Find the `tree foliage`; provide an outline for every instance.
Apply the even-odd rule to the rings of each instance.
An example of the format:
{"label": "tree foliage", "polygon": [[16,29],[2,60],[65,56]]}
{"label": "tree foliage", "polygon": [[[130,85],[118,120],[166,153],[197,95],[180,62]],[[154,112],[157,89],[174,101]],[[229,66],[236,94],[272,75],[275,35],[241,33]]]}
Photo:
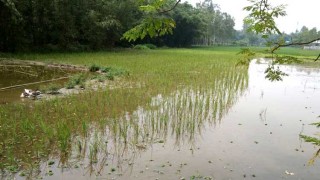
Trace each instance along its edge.
{"label": "tree foliage", "polygon": [[[144,13],[144,17],[139,24],[134,27],[125,33],[124,32],[123,38],[129,41],[135,41],[139,39],[143,39],[148,35],[152,38],[165,35],[165,34],[172,33],[175,26],[175,22],[171,17],[167,15],[167,11],[168,12],[175,8],[181,0],[176,1],[174,0],[140,0],[140,10]],[[172,6],[171,8],[169,7]]]}
{"label": "tree foliage", "polygon": [[74,51],[93,50],[121,45],[128,46],[141,42],[147,41],[156,42],[162,45],[173,46],[188,46],[195,42],[208,45],[219,42],[224,42],[232,39],[234,31],[234,22],[231,16],[226,13],[220,12],[216,5],[212,3],[212,0],[205,0],[199,7],[194,7],[186,3],[180,3],[181,0],[73,0],[0,0],[0,51],[26,51],[33,50]]}
{"label": "tree foliage", "polygon": [[159,38],[159,41],[164,43],[165,45],[173,47],[181,47],[190,46],[196,38],[198,38],[201,36],[202,32],[203,23],[201,17],[201,13],[200,11],[189,4],[185,3],[181,4],[179,4],[175,9],[170,12],[170,15],[175,22],[176,26],[173,30],[173,34],[168,34],[163,37]]}
{"label": "tree foliage", "polygon": [[[247,0],[252,3],[250,6],[244,7],[244,10],[248,11],[249,15],[245,18],[244,22],[248,25],[248,31],[253,32],[257,34],[261,34],[263,38],[267,40],[267,45],[270,46],[270,52],[272,53],[272,57],[276,57],[277,60],[277,56],[274,56],[275,52],[280,48],[283,47],[309,44],[318,40],[320,40],[320,38],[317,34],[316,29],[314,29],[312,35],[311,40],[303,42],[286,42],[285,37],[277,27],[274,20],[280,16],[285,16],[286,14],[284,5],[281,5],[273,7],[268,0]],[[277,81],[282,80],[282,77],[288,75],[282,72],[278,67],[276,69],[275,65],[288,59],[293,59],[291,58],[285,58],[280,61],[273,61],[271,65],[266,69],[265,73],[267,78],[272,81],[277,80]],[[275,33],[280,36],[274,41],[268,40],[269,36]],[[306,32],[308,30],[302,29],[302,32]],[[317,59],[320,57],[319,55]]]}
{"label": "tree foliage", "polygon": [[286,14],[284,5],[281,5],[273,7],[269,2],[268,0],[247,0],[252,3],[250,6],[244,7],[244,11],[248,11],[251,13],[244,19],[244,23],[249,24],[249,31],[253,31],[253,32],[262,34],[263,36],[267,38],[270,34],[275,33],[281,34],[281,32],[277,27],[275,22],[275,18],[277,18],[280,16],[285,16]]}
{"label": "tree foliage", "polygon": [[[0,0],[0,13],[1,17],[0,22],[0,51],[33,50],[49,49],[56,50],[79,50],[94,49],[111,46],[119,42],[122,35],[125,31],[132,27],[141,16],[139,11],[137,2],[134,0],[123,0],[121,1],[115,0],[32,0]],[[122,15],[125,11],[126,16]]]}

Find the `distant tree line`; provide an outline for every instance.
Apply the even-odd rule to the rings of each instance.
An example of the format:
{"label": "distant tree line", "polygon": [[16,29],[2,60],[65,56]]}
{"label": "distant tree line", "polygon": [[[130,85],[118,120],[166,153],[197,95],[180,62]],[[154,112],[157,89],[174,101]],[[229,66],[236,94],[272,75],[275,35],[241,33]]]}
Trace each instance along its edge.
{"label": "distant tree line", "polygon": [[82,49],[95,49],[103,47],[115,46],[124,32],[134,24],[141,16],[136,0],[47,0],[0,0],[0,51],[8,51],[40,49],[61,49],[65,50]]}
{"label": "distant tree line", "polygon": [[[124,33],[136,25],[144,18],[144,14],[141,10],[140,3],[145,0],[71,0],[0,0],[0,51],[5,52],[42,50],[75,50],[79,51],[100,49],[109,47],[126,46],[132,45],[121,37]],[[150,42],[159,45],[179,47],[189,46],[195,43],[201,45],[210,45],[216,43],[228,42],[234,39],[235,35],[234,24],[233,18],[228,14],[220,11],[217,5],[210,0],[206,0],[194,7],[186,3],[180,3],[171,11],[165,13],[164,16],[171,18],[175,21],[175,28],[172,33],[161,37],[143,39],[134,43],[146,43]]]}
{"label": "distant tree line", "polygon": [[291,38],[290,40],[294,42],[307,42],[320,37],[320,30],[317,30],[317,28],[308,29],[308,28],[304,26],[300,29],[302,30],[298,30],[295,32],[290,34],[290,38]]}
{"label": "distant tree line", "polygon": [[247,25],[243,25],[243,29],[236,32],[235,39],[235,44],[245,46],[264,46],[269,42],[276,42],[280,39],[282,39],[285,43],[289,43],[296,42],[294,43],[304,42],[308,42],[319,37],[320,37],[320,30],[317,30],[317,28],[308,29],[307,27],[303,26],[301,29],[289,34],[287,33],[282,33],[282,35],[274,34],[270,34],[269,38],[265,39],[266,38],[262,38],[262,35],[247,31],[248,27]]}

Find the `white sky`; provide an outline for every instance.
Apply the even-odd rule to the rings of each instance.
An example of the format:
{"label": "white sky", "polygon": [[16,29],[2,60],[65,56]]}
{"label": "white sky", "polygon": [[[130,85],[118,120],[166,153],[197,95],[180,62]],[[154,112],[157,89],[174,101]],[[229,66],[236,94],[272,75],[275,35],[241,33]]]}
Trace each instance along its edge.
{"label": "white sky", "polygon": [[[278,26],[281,31],[288,33],[294,32],[298,29],[299,31],[304,25],[310,29],[316,27],[319,32],[320,28],[320,0],[270,0],[270,3],[274,5],[285,4],[287,5],[286,10],[287,14],[284,18],[280,18],[276,21]],[[243,21],[244,17],[248,14],[242,10],[245,6],[249,4],[247,0],[213,0],[214,3],[220,5],[221,11],[226,12],[234,17],[236,25],[235,24],[235,29],[239,30],[242,29]],[[201,0],[184,0],[194,5]]]}

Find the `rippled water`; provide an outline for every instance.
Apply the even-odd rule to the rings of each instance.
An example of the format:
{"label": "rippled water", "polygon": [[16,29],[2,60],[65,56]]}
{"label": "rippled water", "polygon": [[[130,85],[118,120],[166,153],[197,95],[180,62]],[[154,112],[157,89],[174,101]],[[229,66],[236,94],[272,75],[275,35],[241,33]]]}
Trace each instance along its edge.
{"label": "rippled water", "polygon": [[[281,66],[281,69],[290,75],[281,82],[271,82],[265,79],[263,75],[268,63],[263,60],[253,60],[249,68],[249,78],[236,73],[226,73],[214,79],[210,87],[204,87],[184,86],[167,95],[159,94],[153,97],[148,105],[142,105],[118,118],[114,125],[106,125],[103,131],[93,129],[86,137],[74,136],[73,141],[72,152],[66,160],[64,156],[57,157],[51,154],[52,163],[45,162],[36,170],[46,179],[183,179],[195,178],[202,179],[303,179],[314,180],[319,179],[320,159],[310,166],[308,162],[320,148],[299,138],[299,134],[313,135],[320,131],[309,124],[320,120],[320,70],[312,67],[296,66]],[[52,176],[47,172],[52,171]]]}

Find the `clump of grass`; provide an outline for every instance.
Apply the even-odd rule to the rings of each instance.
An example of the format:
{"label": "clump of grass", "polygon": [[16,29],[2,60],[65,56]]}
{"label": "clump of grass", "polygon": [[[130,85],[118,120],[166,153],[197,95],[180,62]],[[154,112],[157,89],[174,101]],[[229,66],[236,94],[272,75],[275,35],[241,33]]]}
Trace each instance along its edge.
{"label": "clump of grass", "polygon": [[12,166],[8,166],[6,169],[10,172],[13,173],[17,173],[19,171],[19,167],[16,165],[10,165]]}
{"label": "clump of grass", "polygon": [[110,71],[112,68],[113,67],[108,66],[107,67],[103,67],[100,69],[102,73],[106,73]]}
{"label": "clump of grass", "polygon": [[56,134],[58,139],[60,151],[63,153],[67,153],[68,151],[68,149],[70,145],[69,141],[70,142],[71,135],[70,128],[66,125],[68,124],[63,123],[59,123],[58,125]]}
{"label": "clump of grass", "polygon": [[101,67],[101,69],[100,69],[103,74],[95,76],[94,79],[96,79],[100,82],[104,82],[106,80],[113,80],[116,78],[114,77],[121,76],[129,76],[129,72],[126,70],[121,68],[117,68],[106,66],[108,67]]}
{"label": "clump of grass", "polygon": [[150,44],[144,44],[144,46],[148,47],[150,49],[156,49],[158,47],[156,45],[152,44],[148,43]]}
{"label": "clump of grass", "polygon": [[67,83],[66,86],[67,89],[71,89],[75,88],[76,85],[79,85],[80,87],[84,87],[84,83],[86,79],[84,75],[85,74],[78,74],[73,76],[72,76]]}
{"label": "clump of grass", "polygon": [[89,71],[91,72],[95,72],[100,70],[101,69],[100,66],[99,66],[95,64],[91,64],[93,65],[89,66]]}

